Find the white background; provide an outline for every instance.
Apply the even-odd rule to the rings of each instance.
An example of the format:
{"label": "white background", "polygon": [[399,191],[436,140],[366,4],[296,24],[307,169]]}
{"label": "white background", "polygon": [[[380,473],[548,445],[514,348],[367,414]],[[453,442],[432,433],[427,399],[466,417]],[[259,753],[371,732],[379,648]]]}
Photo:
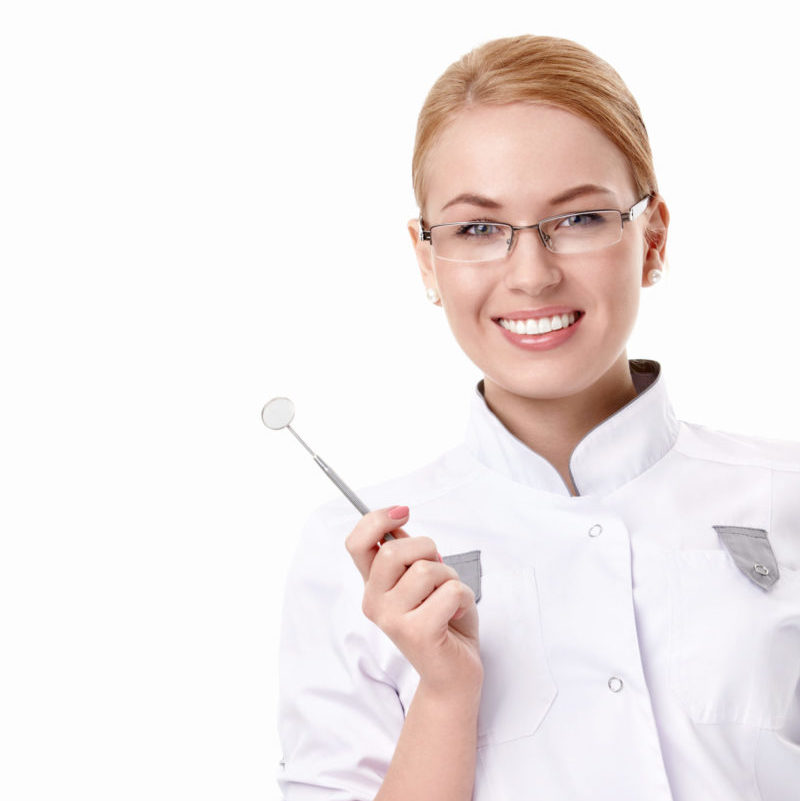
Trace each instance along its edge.
{"label": "white background", "polygon": [[5,799],[276,799],[276,640],[284,574],[306,515],[336,491],[287,432],[267,432],[258,416],[265,399],[288,394],[297,404],[296,430],[354,487],[371,484],[421,465],[460,439],[476,371],[453,343],[441,312],[424,299],[404,224],[415,214],[409,167],[416,114],[431,83],[451,61],[483,40],[525,32],[565,36],[588,46],[615,66],[638,98],[652,138],[661,189],[671,208],[670,273],[648,292],[628,355],[660,359],[679,417],[742,433],[800,440],[797,410],[798,175],[797,54],[794,23],[779,16],[779,4],[687,3],[684,9],[646,2],[303,3],[227,2],[30,2],[4,3],[0,24],[0,193],[2,413],[0,435],[0,794]]}

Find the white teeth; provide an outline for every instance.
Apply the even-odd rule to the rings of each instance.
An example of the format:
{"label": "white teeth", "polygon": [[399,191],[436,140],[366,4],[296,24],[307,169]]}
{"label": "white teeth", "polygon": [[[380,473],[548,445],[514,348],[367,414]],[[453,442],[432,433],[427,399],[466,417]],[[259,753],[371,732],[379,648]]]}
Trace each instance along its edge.
{"label": "white teeth", "polygon": [[574,324],[576,317],[574,312],[549,317],[535,318],[524,320],[507,320],[502,318],[498,321],[503,327],[512,332],[519,334],[524,334],[533,335],[546,333],[564,328]]}

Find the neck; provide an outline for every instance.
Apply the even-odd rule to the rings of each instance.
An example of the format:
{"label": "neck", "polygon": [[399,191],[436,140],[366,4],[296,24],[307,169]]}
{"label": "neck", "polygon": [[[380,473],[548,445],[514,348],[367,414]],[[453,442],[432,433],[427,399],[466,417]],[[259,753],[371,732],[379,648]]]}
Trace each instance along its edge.
{"label": "neck", "polygon": [[637,394],[631,377],[626,353],[624,351],[618,360],[598,381],[579,393],[563,397],[547,398],[525,397],[512,393],[488,379],[484,378],[484,397],[490,409],[514,436],[551,463],[559,473],[572,494],[578,495],[569,471],[569,461],[574,448],[586,434],[632,400]]}

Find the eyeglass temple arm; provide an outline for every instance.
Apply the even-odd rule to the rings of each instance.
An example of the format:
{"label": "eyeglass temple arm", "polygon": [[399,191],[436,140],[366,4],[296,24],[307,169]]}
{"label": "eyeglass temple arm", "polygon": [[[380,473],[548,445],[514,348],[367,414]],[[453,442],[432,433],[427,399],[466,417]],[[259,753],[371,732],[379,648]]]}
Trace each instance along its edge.
{"label": "eyeglass temple arm", "polygon": [[431,241],[431,230],[424,230],[424,225],[422,217],[420,215],[419,220],[419,241]]}
{"label": "eyeglass temple arm", "polygon": [[622,214],[622,221],[633,221],[644,212],[653,196],[648,194],[634,205],[628,212]]}

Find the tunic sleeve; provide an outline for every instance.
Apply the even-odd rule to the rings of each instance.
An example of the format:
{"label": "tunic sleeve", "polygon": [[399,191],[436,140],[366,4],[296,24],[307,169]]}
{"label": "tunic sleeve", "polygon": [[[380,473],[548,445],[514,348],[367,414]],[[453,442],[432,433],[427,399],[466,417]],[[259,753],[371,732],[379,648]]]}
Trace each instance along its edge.
{"label": "tunic sleeve", "polygon": [[[785,724],[779,729],[759,729],[755,750],[755,768],[757,784],[764,801],[794,801],[800,786],[800,662],[787,666],[798,678],[785,718]],[[781,580],[797,588],[794,597],[795,607],[800,610],[800,470],[774,470],[772,478],[772,506],[771,535],[782,574]],[[791,636],[797,644],[800,639],[800,617],[795,617],[793,629],[782,632],[784,640]],[[782,659],[779,649],[773,658]]]}
{"label": "tunic sleeve", "polygon": [[397,688],[381,667],[379,656],[385,636],[362,613],[363,582],[343,543],[353,523],[330,524],[319,511],[306,525],[287,580],[282,617],[279,676],[279,734],[284,754],[277,778],[285,801],[372,801],[381,785],[405,719]]}

